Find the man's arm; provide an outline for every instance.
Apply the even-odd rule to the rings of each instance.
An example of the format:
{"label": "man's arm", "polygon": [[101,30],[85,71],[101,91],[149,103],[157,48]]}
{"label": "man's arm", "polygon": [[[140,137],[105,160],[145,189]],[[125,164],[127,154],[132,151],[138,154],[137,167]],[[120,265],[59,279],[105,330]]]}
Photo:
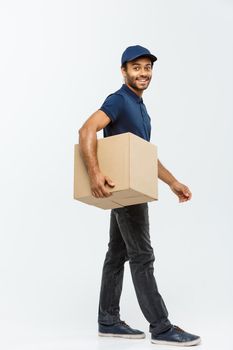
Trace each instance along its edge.
{"label": "man's arm", "polygon": [[107,197],[111,195],[111,192],[108,191],[105,186],[106,182],[109,186],[114,187],[115,185],[108,176],[104,176],[100,171],[97,157],[97,137],[96,133],[102,129],[111,122],[110,118],[101,110],[98,110],[90,116],[79,130],[79,144],[81,156],[85,164],[90,180],[91,190],[93,195],[98,198],[101,197]]}
{"label": "man's arm", "polygon": [[162,180],[164,182],[170,186],[174,181],[177,181],[175,177],[165,168],[159,160],[158,158],[158,178]]}
{"label": "man's arm", "polygon": [[162,164],[158,158],[158,178],[170,186],[171,190],[178,196],[179,200],[179,202],[183,202],[191,199],[192,195],[192,194],[188,187],[178,181]]}

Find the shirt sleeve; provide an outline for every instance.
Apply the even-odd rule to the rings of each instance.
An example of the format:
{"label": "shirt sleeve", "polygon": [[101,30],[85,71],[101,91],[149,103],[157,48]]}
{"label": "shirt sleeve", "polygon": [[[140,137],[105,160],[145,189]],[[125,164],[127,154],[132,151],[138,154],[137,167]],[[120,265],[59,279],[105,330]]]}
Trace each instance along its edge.
{"label": "shirt sleeve", "polygon": [[101,110],[106,113],[113,123],[114,122],[118,119],[118,118],[121,112],[124,100],[123,96],[122,96],[118,94],[110,94],[105,100],[100,109]]}

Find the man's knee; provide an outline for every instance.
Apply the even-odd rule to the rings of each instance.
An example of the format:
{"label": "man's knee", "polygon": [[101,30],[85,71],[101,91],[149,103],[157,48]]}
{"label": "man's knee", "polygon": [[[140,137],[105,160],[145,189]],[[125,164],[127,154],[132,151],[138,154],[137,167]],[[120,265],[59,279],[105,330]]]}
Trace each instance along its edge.
{"label": "man's knee", "polygon": [[155,258],[154,253],[152,248],[151,250],[147,251],[131,252],[131,254],[129,256],[129,263],[132,264],[139,264],[145,266],[149,265],[153,266],[154,260],[155,262]]}
{"label": "man's knee", "polygon": [[109,247],[109,248],[106,254],[105,261],[105,265],[106,263],[110,264],[117,265],[117,266],[122,265],[128,260],[129,260],[128,256],[127,251],[123,249],[123,250],[114,249],[114,247]]}

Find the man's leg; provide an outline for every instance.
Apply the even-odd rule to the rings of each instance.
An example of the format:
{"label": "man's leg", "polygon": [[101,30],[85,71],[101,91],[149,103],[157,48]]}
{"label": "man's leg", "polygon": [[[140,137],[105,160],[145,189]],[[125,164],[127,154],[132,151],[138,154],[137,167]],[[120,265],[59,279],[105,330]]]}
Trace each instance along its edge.
{"label": "man's leg", "polygon": [[171,324],[168,318],[168,312],[164,302],[158,290],[154,275],[154,271],[153,264],[155,259],[150,240],[149,227],[148,203],[143,203],[115,209],[112,210],[115,215],[119,228],[127,250],[132,278],[140,307],[145,317],[150,324],[150,333],[157,334],[171,328]]}
{"label": "man's leg", "polygon": [[122,288],[124,269],[124,264],[127,259],[128,261],[126,247],[121,235],[115,216],[115,214],[111,210],[110,219],[110,228],[109,232],[110,236],[108,246],[108,251],[107,251],[103,267],[100,293],[99,306],[98,323],[105,325],[110,325],[120,321],[120,316],[119,312],[120,308],[119,305]]}

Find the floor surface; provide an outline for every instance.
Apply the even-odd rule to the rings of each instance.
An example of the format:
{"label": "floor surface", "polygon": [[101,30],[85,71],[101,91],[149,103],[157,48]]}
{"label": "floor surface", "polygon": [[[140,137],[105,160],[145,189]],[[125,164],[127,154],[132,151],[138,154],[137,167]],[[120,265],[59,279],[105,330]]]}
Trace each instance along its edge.
{"label": "floor surface", "polygon": [[164,346],[153,344],[150,341],[150,334],[146,332],[146,338],[144,339],[135,340],[115,338],[109,338],[99,337],[96,332],[96,330],[89,330],[81,331],[56,329],[52,330],[48,328],[38,329],[22,326],[15,327],[15,325],[10,329],[8,323],[7,327],[1,327],[0,348],[4,350],[151,350],[155,349],[160,350],[172,350],[185,348],[201,350],[232,350],[233,346],[230,342],[230,335],[226,336],[230,330],[230,326],[222,327],[220,332],[213,332],[213,329],[203,328],[202,334],[200,334],[202,341],[201,345],[190,347]]}

